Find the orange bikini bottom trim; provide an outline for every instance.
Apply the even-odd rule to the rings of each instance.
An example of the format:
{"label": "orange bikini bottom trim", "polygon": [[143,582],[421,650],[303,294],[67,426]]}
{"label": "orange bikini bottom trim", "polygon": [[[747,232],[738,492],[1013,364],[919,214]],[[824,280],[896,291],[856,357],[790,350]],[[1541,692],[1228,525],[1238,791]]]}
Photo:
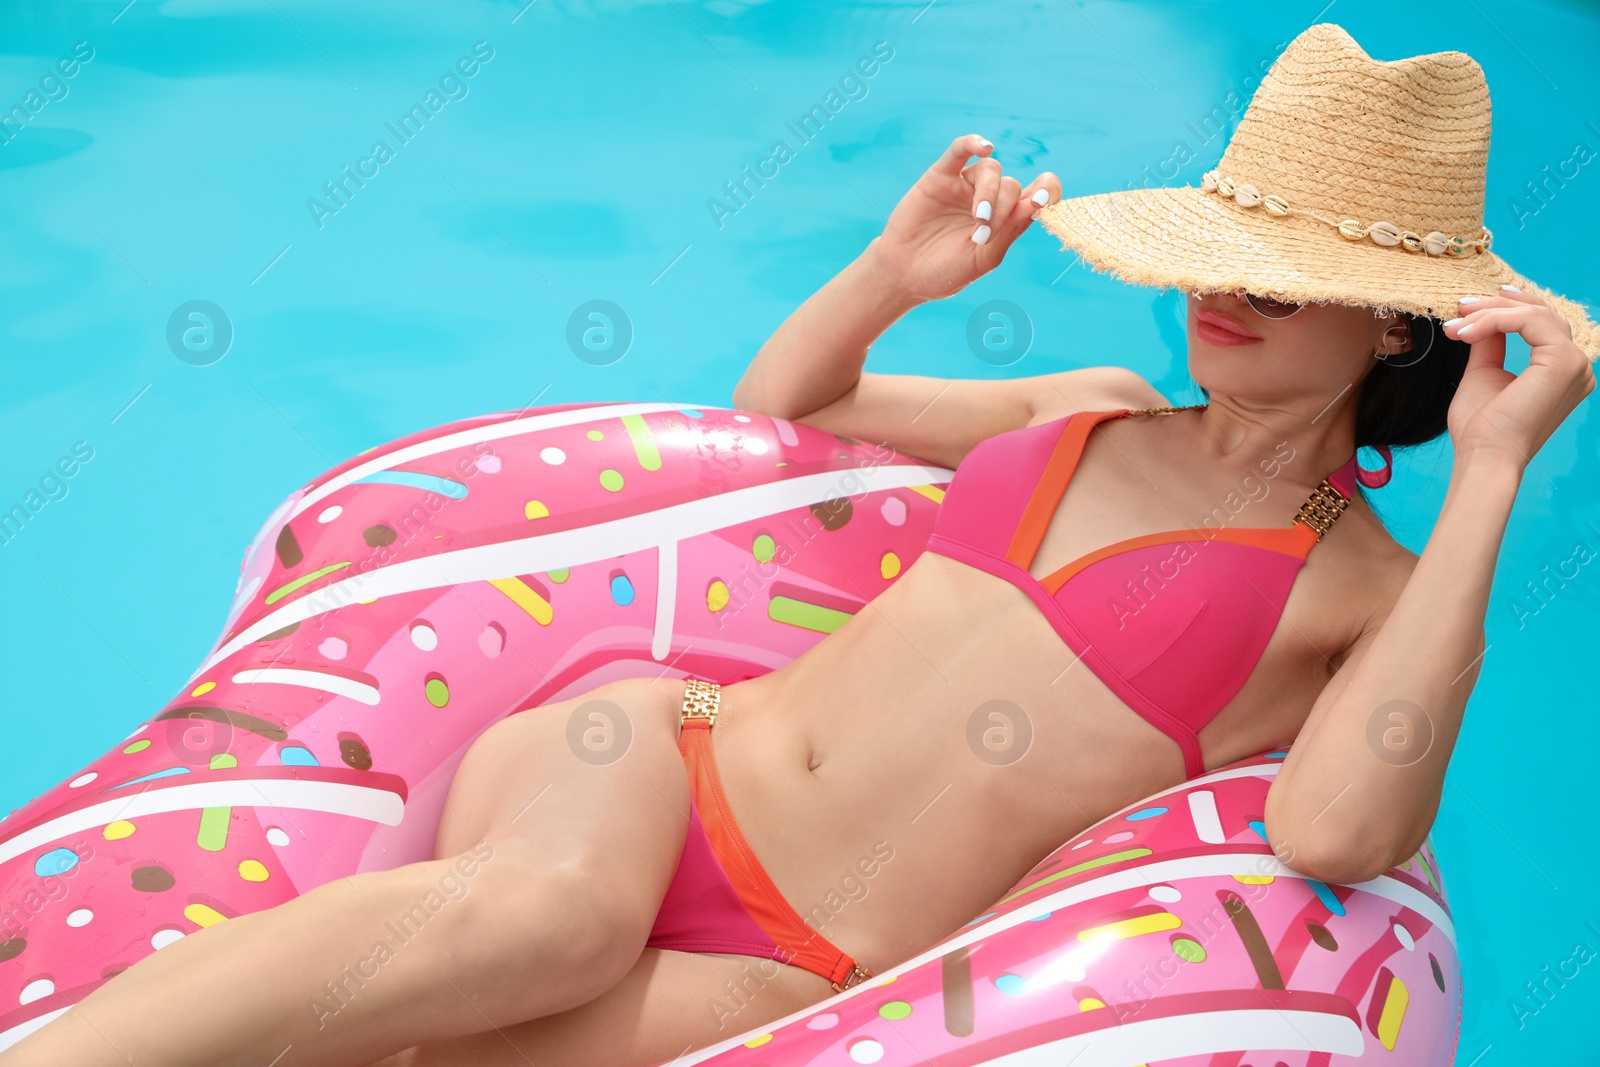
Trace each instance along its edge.
{"label": "orange bikini bottom trim", "polygon": [[787,962],[825,976],[841,990],[872,976],[807,923],[783,898],[742,835],[727,803],[713,759],[710,724],[706,719],[684,718],[680,730],[679,747],[688,775],[690,791],[716,858],[750,916],[785,953]]}

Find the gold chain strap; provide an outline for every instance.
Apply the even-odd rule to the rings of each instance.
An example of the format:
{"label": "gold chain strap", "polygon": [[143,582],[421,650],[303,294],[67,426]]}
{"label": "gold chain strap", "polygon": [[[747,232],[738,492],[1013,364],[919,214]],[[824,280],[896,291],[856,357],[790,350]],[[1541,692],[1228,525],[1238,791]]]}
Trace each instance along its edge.
{"label": "gold chain strap", "polygon": [[682,721],[693,719],[704,719],[709,727],[713,725],[720,703],[720,684],[700,679],[686,679],[686,687],[682,707]]}
{"label": "gold chain strap", "polygon": [[[1319,542],[1349,505],[1350,501],[1336,490],[1326,477],[1315,488],[1306,501],[1302,503],[1293,521],[1302,523],[1312,530]],[[1195,405],[1128,410],[1128,415],[1161,414],[1207,407],[1208,403]]]}
{"label": "gold chain strap", "polygon": [[1299,522],[1313,530],[1318,542],[1349,505],[1350,501],[1339,493],[1328,480],[1324,478],[1302,505],[1292,521]]}
{"label": "gold chain strap", "polygon": [[1168,413],[1208,407],[1208,404],[1194,404],[1196,405],[1160,407],[1145,409],[1131,409],[1126,413],[1131,415],[1152,414]]}

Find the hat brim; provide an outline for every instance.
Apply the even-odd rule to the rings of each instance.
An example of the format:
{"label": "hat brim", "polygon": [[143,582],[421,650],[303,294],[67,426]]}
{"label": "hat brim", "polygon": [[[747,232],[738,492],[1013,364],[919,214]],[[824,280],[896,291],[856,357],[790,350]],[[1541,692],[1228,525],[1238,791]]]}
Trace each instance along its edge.
{"label": "hat brim", "polygon": [[1133,284],[1201,292],[1244,290],[1297,303],[1340,303],[1445,319],[1457,317],[1459,297],[1493,295],[1503,283],[1540,296],[1570,325],[1576,343],[1593,362],[1600,354],[1600,330],[1582,305],[1544,289],[1520,275],[1491,251],[1458,257],[1436,256],[1342,238],[1332,226],[1301,216],[1274,216],[1193,188],[1154,188],[1099,194],[1060,200],[1036,213],[1047,230],[1094,268]]}

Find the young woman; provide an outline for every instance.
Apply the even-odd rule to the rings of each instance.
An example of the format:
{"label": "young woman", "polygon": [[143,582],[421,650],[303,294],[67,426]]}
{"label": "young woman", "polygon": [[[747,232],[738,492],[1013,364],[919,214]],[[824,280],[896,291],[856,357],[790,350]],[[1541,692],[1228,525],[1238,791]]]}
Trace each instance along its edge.
{"label": "young woman", "polygon": [[[645,1064],[664,1061],[808,1006],[932,945],[985,909],[1049,852],[1106,814],[1202,771],[1293,741],[1264,813],[1269,839],[1283,862],[1326,882],[1364,881],[1408,857],[1426,836],[1485,646],[1483,622],[1497,551],[1521,476],[1537,451],[1593,386],[1594,327],[1572,303],[1539,294],[1489,251],[1480,223],[1489,108],[1480,70],[1457,52],[1378,64],[1335,27],[1315,26],[1284,51],[1206,186],[1063,201],[1053,173],[1021,186],[976,135],[957,138],[895,208],[881,237],[782,324],[738,383],[735,404],[877,442],[955,469],[929,550],[859,614],[783,669],[725,686],[669,677],[625,681],[497,723],[470,749],[453,782],[433,861],[335,881],[274,909],[203,929],[142,961],[3,1056],[0,1065],[251,1064]],[[862,373],[867,346],[914,304],[951,295],[996,265],[1044,204],[1048,226],[1097,266],[1188,290],[1189,371],[1210,402],[1177,410],[1133,372],[1107,365],[1009,381],[956,381]],[[1418,444],[1449,430],[1455,463],[1439,520],[1420,558],[1397,545],[1357,491],[1356,447]],[[385,918],[403,912],[466,856],[484,857],[465,897],[435,918],[331,1019],[309,1008],[326,982],[367,951]],[[623,759],[601,766],[576,758],[564,738],[569,711],[600,698],[631,719],[634,741]],[[1517,376],[1502,368],[1507,333],[1529,342],[1532,365]],[[849,874],[873,871],[842,910],[816,908]],[[1452,101],[1448,131],[1430,128],[1442,97]],[[1220,506],[1255,485],[1242,512]],[[1338,133],[1296,145],[1307,128]],[[1316,144],[1363,147],[1345,158]]]}

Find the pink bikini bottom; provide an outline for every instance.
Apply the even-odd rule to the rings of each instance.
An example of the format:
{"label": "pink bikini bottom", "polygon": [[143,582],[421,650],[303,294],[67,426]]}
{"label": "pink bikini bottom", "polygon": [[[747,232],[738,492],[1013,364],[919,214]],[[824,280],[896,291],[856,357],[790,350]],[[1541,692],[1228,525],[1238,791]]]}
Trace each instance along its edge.
{"label": "pink bikini bottom", "polygon": [[646,946],[688,952],[730,953],[771,959],[810,970],[829,979],[837,990],[847,989],[872,975],[808,924],[781,895],[747,844],[729,809],[713,759],[711,740],[712,717],[691,717],[687,698],[678,741],[689,780],[691,800],[690,823],[684,849]]}

